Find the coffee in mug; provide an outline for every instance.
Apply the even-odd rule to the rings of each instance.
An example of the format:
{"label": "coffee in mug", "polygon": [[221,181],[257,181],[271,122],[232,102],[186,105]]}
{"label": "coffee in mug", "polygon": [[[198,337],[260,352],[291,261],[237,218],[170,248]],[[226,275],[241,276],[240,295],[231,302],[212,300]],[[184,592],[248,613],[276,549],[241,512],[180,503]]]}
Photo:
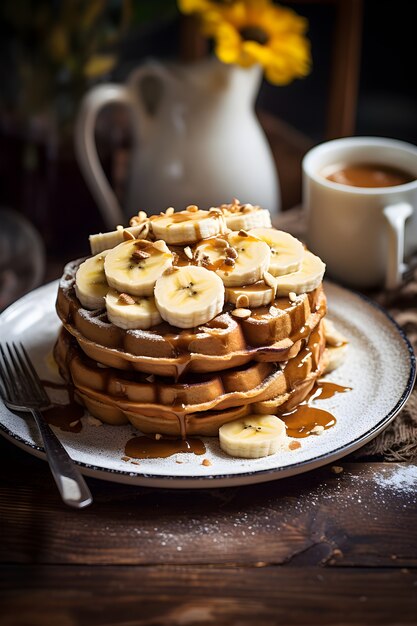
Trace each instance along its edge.
{"label": "coffee in mug", "polygon": [[383,284],[390,289],[400,285],[406,267],[405,258],[417,251],[417,147],[402,141],[372,137],[354,137],[339,139],[323,143],[310,150],[303,159],[303,205],[306,211],[307,223],[306,243],[310,249],[321,257],[327,266],[327,275],[349,286],[360,288],[373,288]]}
{"label": "coffee in mug", "polygon": [[358,163],[330,166],[321,172],[325,178],[336,183],[358,187],[372,188],[379,187],[388,187],[406,184],[413,181],[415,177],[408,172],[394,167],[381,164]]}

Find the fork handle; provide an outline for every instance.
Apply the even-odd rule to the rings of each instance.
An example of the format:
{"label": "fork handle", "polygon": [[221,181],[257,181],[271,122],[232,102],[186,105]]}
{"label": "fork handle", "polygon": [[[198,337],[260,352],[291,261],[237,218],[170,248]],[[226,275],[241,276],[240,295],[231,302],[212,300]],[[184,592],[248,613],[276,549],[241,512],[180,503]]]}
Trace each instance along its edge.
{"label": "fork handle", "polygon": [[77,508],[82,508],[88,506],[92,501],[92,495],[82,475],[55,434],[45,420],[40,411],[35,409],[31,409],[42,437],[48,462],[53,476],[64,502],[68,505]]}

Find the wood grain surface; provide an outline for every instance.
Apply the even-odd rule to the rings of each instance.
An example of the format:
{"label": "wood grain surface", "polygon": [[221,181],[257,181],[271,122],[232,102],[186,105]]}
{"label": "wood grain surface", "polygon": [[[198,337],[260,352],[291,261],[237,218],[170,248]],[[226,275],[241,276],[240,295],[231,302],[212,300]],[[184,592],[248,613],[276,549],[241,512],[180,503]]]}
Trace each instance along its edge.
{"label": "wood grain surface", "polygon": [[3,540],[0,544],[0,623],[4,626],[147,624],[151,625],[214,624],[363,624],[415,624],[417,612],[417,536],[415,492],[399,487],[392,479],[402,464],[339,462],[340,474],[331,465],[296,477],[248,487],[191,491],[136,488],[87,479],[94,495],[94,505],[80,512],[64,507],[45,463],[1,440],[0,445],[0,515]]}

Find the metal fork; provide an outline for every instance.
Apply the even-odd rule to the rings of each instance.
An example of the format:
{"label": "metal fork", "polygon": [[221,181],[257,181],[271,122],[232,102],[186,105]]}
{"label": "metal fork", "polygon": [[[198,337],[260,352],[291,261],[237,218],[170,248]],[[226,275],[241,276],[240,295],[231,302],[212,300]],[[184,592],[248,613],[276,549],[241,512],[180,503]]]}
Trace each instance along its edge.
{"label": "metal fork", "polygon": [[32,413],[42,438],[47,458],[50,468],[63,500],[67,505],[77,508],[87,507],[92,501],[92,496],[79,470],[74,463],[59,440],[44,419],[40,410],[50,405],[50,401],[23,345],[20,342],[20,349],[15,343],[0,345],[0,374],[1,380],[0,393],[8,409]]}

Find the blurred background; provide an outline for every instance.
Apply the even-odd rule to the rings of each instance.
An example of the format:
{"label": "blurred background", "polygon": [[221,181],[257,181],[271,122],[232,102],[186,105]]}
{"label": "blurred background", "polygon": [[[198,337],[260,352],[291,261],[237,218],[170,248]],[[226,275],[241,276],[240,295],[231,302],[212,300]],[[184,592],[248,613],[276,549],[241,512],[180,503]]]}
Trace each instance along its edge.
{"label": "blurred background", "polygon": [[[83,97],[92,87],[109,83],[124,83],[134,70],[150,59],[190,64],[213,54],[213,45],[201,36],[193,16],[182,13],[174,0],[2,0],[0,11],[0,288],[3,292],[0,308],[39,282],[59,275],[65,260],[88,253],[88,234],[109,228],[82,172],[74,148],[74,132]],[[308,19],[307,36],[311,44],[312,72],[306,77],[282,86],[272,84],[263,78],[256,96],[256,114],[268,140],[281,183],[281,210],[285,211],[299,204],[301,197],[301,159],[310,147],[326,139],[349,135],[379,135],[417,143],[417,111],[415,70],[415,23],[412,17],[413,4],[404,0],[311,0],[280,3]],[[120,102],[103,108],[98,115],[94,135],[101,164],[122,209],[126,206],[128,178],[132,175],[132,119],[126,106]],[[18,250],[11,250],[6,234],[12,232],[22,240]],[[154,84],[149,84],[148,107],[152,108]],[[17,268],[21,286],[10,273],[10,266]]]}

